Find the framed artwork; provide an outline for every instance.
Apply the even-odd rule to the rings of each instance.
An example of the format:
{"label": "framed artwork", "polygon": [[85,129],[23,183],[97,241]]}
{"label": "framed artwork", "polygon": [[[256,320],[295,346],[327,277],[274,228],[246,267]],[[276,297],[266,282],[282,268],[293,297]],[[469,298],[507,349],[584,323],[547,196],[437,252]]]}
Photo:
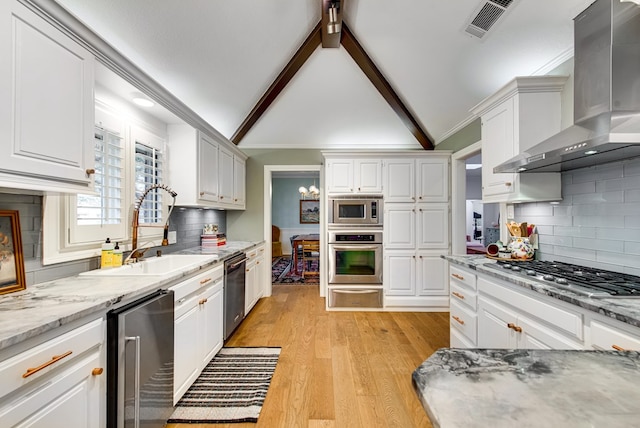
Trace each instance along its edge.
{"label": "framed artwork", "polygon": [[24,268],[24,263],[18,211],[0,210],[0,294],[3,294],[22,290],[26,288]]}
{"label": "framed artwork", "polygon": [[319,224],[319,200],[300,200],[300,224]]}

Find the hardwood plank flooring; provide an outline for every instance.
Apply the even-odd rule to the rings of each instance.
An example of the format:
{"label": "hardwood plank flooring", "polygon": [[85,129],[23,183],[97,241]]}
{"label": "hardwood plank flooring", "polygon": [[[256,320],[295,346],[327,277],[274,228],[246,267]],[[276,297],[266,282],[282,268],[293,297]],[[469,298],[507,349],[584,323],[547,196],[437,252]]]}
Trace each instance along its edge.
{"label": "hardwood plank flooring", "polygon": [[261,299],[225,345],[229,347],[258,346],[282,347],[281,355],[257,424],[250,423],[232,424],[168,424],[167,428],[244,428],[255,427],[282,428],[300,427],[313,428],[428,427],[432,426],[412,387],[411,376],[414,369],[439,348],[449,346],[449,313],[380,312],[325,312],[325,299],[319,297],[318,286],[274,284],[272,297]]}

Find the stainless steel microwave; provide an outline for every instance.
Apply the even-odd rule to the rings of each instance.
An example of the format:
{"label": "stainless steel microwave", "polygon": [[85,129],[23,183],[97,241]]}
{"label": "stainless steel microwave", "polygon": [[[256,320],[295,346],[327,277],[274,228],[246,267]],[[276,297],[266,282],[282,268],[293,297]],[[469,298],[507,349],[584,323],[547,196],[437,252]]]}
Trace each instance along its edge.
{"label": "stainless steel microwave", "polygon": [[378,225],[382,225],[383,201],[381,197],[343,197],[341,198],[334,198],[329,200],[329,217],[328,221],[329,225],[349,226],[366,225],[371,226]]}

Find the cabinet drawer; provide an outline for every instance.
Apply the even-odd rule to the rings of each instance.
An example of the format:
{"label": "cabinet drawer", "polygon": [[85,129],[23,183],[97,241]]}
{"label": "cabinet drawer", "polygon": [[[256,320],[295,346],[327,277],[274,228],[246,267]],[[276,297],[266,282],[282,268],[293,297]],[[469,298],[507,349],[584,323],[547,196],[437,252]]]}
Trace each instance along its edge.
{"label": "cabinet drawer", "polygon": [[591,344],[593,348],[605,350],[640,350],[640,337],[620,330],[619,328],[597,321],[592,321],[590,325],[591,329]]}
{"label": "cabinet drawer", "polygon": [[513,290],[507,286],[485,280],[484,278],[478,278],[478,285],[479,292],[492,296],[516,308],[521,312],[529,314],[547,323],[552,326],[557,330],[581,340],[583,339],[583,319],[580,313],[559,307],[561,302],[546,296],[537,297],[529,296],[524,293],[528,290]]}
{"label": "cabinet drawer", "polygon": [[477,307],[477,293],[471,290],[466,287],[460,286],[457,283],[453,282],[450,285],[450,292],[452,301],[456,301],[466,305],[470,309],[475,312]]}
{"label": "cabinet drawer", "polygon": [[474,290],[478,289],[477,288],[476,281],[476,275],[466,270],[461,269],[454,266],[450,266],[450,283],[452,284],[458,282],[467,286]]}
{"label": "cabinet drawer", "polygon": [[100,346],[104,341],[104,335],[105,329],[103,319],[98,319],[21,353],[0,363],[0,384],[3,390],[0,394],[5,395],[55,369],[72,361],[89,349]]}
{"label": "cabinet drawer", "polygon": [[450,322],[451,328],[455,328],[465,336],[467,340],[471,341],[475,346],[477,339],[477,315],[456,301],[452,300],[450,304],[450,315],[451,317]]}
{"label": "cabinet drawer", "polygon": [[224,277],[224,268],[223,265],[210,269],[195,276],[168,288],[174,292],[174,301],[177,302],[192,293],[199,290],[202,287],[210,285],[217,280]]}

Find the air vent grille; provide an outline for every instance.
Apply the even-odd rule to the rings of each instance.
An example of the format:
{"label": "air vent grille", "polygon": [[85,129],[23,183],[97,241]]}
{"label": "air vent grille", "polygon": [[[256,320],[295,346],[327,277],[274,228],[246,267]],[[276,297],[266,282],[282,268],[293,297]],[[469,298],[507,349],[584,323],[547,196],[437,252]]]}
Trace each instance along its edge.
{"label": "air vent grille", "polygon": [[482,38],[496,22],[499,18],[503,16],[506,10],[513,2],[513,0],[491,0],[482,3],[471,16],[470,21],[465,29],[465,32],[475,37]]}

